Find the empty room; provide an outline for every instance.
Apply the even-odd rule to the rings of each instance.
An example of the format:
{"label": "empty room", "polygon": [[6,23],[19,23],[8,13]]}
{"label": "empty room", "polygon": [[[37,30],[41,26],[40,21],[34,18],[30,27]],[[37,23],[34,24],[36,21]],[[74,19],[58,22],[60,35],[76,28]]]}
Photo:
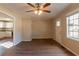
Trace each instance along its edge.
{"label": "empty room", "polygon": [[79,54],[79,3],[0,3],[0,56],[78,56]]}

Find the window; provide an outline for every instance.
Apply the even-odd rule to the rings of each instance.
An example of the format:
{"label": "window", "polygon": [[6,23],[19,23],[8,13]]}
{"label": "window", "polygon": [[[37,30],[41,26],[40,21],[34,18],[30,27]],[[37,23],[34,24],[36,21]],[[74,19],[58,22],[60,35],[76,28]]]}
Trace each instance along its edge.
{"label": "window", "polygon": [[79,39],[79,13],[75,13],[77,14],[74,14],[70,16],[67,17],[67,37],[71,39],[71,38],[74,39]]}
{"label": "window", "polygon": [[3,22],[0,22],[0,28],[3,28]]}
{"label": "window", "polygon": [[6,28],[13,28],[13,23],[11,22],[7,23],[6,24]]}
{"label": "window", "polygon": [[12,21],[0,20],[0,30],[3,31],[7,31],[8,29],[8,31],[13,29],[13,22]]}

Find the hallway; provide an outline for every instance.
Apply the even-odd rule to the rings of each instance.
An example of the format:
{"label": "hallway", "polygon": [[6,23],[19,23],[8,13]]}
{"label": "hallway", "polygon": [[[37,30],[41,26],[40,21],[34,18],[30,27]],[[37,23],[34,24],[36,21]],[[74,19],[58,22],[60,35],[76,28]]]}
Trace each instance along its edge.
{"label": "hallway", "polygon": [[6,49],[6,51],[1,55],[8,56],[75,56],[73,54],[61,46],[56,42],[54,40],[48,39],[42,39],[36,40],[38,39],[34,39],[30,42],[22,42],[16,46],[12,47],[13,48]]}

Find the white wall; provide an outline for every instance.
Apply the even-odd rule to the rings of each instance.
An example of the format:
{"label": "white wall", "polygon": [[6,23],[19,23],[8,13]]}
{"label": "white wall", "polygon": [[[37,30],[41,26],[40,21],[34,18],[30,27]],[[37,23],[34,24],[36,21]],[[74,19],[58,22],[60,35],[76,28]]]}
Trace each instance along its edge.
{"label": "white wall", "polygon": [[22,41],[31,41],[32,39],[32,20],[25,18],[27,19],[23,19],[22,22]]}
{"label": "white wall", "polygon": [[19,16],[19,18],[15,18],[14,25],[14,36],[13,34],[14,38],[13,40],[15,45],[21,42],[22,40],[22,20]]}

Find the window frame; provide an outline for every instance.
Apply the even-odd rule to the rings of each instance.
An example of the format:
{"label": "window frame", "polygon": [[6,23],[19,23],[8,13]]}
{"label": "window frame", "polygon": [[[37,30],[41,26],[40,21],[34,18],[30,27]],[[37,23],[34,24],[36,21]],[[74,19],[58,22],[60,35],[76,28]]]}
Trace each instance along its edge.
{"label": "window frame", "polygon": [[[79,12],[74,12],[76,13],[72,13],[72,14],[67,16],[66,18],[67,22],[66,21],[67,27],[67,38],[77,40],[79,39]],[[69,26],[72,26],[72,27],[77,26],[78,28],[78,32],[77,30],[78,35],[77,39],[76,37],[71,37],[69,36],[69,32],[70,32],[72,31],[70,31],[69,30]],[[71,25],[69,23],[71,19],[68,18],[72,16],[73,16],[73,20],[72,18],[73,22],[73,24]],[[74,20],[78,20],[78,25],[76,25],[74,24]],[[74,18],[74,14],[75,15],[78,14],[78,18]],[[73,31],[72,32],[76,32],[77,31]],[[73,36],[74,36],[74,35],[73,34]]]}

